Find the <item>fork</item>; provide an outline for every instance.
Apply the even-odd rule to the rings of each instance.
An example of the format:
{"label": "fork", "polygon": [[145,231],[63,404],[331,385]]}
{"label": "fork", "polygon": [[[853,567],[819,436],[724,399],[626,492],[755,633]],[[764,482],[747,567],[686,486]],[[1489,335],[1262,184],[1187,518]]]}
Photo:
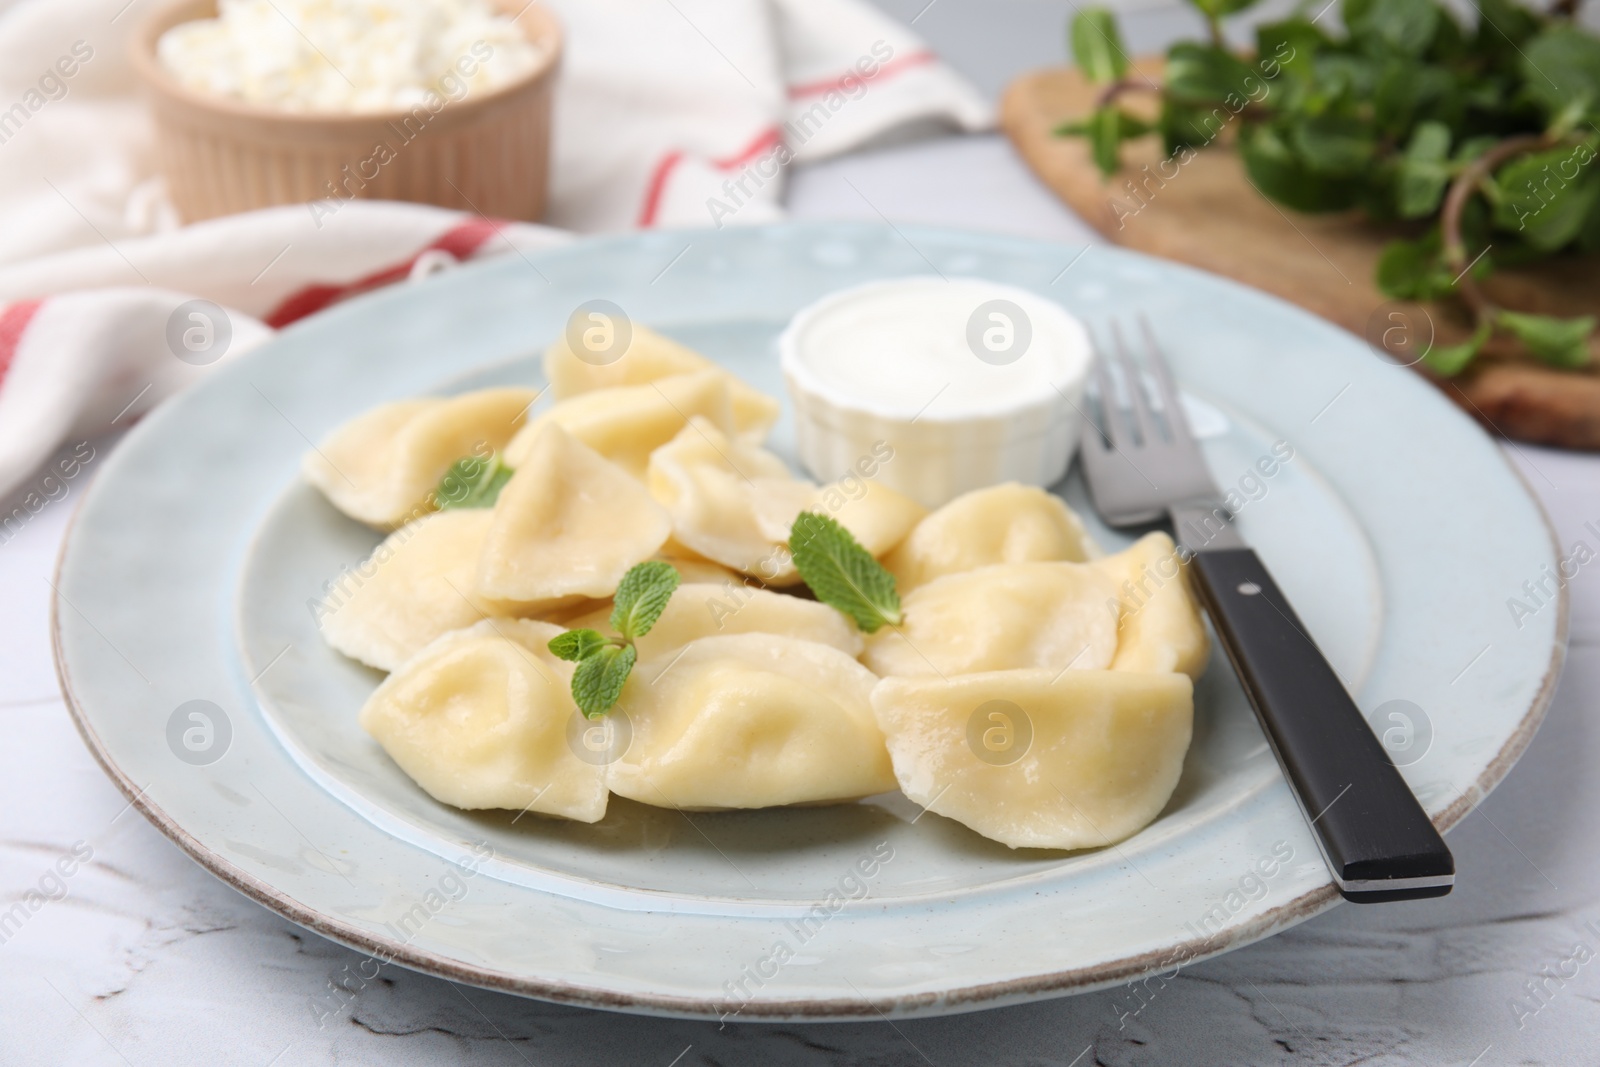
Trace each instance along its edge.
{"label": "fork", "polygon": [[1160,412],[1146,393],[1145,377],[1114,322],[1112,329],[1123,388],[1120,400],[1103,356],[1096,352],[1091,374],[1100,398],[1103,428],[1086,418],[1081,443],[1081,462],[1095,507],[1110,526],[1128,526],[1169,520],[1194,584],[1342,895],[1353,902],[1375,902],[1443,896],[1454,886],[1452,854],[1261,560],[1241,537],[1202,456],[1179,401],[1177,390],[1147,319],[1139,317],[1146,344],[1145,362]]}

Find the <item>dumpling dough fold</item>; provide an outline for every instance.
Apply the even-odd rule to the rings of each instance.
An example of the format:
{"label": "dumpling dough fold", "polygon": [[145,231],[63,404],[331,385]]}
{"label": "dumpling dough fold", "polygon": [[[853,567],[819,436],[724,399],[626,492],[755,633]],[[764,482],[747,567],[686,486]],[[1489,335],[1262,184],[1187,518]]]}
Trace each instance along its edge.
{"label": "dumpling dough fold", "polygon": [[678,656],[638,664],[624,689],[620,706],[630,719],[631,743],[622,757],[609,768],[612,792],[647,804],[690,809],[753,808],[851,799],[894,789],[894,777],[869,700],[876,677],[847,654],[829,646],[790,637],[755,633],[701,638],[686,645]]}
{"label": "dumpling dough fold", "polygon": [[655,555],[671,534],[671,520],[637,480],[553,423],[542,426],[522,464],[499,494],[485,541],[478,578],[478,592],[484,597],[525,601],[547,600],[567,596],[610,597],[630,567]]}
{"label": "dumpling dough fold", "polygon": [[382,405],[343,424],[303,458],[302,471],[308,481],[322,491],[339,510],[360,521],[386,530],[432,512],[428,498],[452,465],[469,455],[484,458],[501,449],[526,425],[525,413],[540,395],[535,389],[491,388],[447,398],[421,398]]}
{"label": "dumpling dough fold", "polygon": [[1085,561],[1101,555],[1076,515],[1055,495],[1037,487],[1007,483],[969,492],[950,501],[919,522],[883,562],[895,574],[901,594],[936,578],[993,564],[1041,561]]}
{"label": "dumpling dough fold", "polygon": [[374,692],[360,712],[361,725],[417,784],[440,802],[464,809],[500,808],[538,812],[591,823],[604,817],[608,800],[604,765],[578,758],[568,737],[581,716],[569,693],[573,665],[555,658],[545,646],[563,630],[551,624],[522,620],[491,619],[441,637],[404,664]]}
{"label": "dumpling dough fold", "polygon": [[[819,602],[749,586],[731,579],[716,583],[686,581],[677,587],[651,631],[635,640],[640,660],[665,657],[698,638],[754,632],[781,635],[829,645],[853,657],[861,654],[862,636],[841,612]],[[567,624],[571,629],[590,628],[610,635],[609,606],[570,619]],[[678,568],[680,562],[667,560]]]}
{"label": "dumpling dough fold", "polygon": [[1187,571],[1170,536],[1160,531],[1148,534],[1123,551],[1097,560],[1090,564],[1113,579],[1120,608],[1117,653],[1110,666],[1118,671],[1179,671],[1197,680],[1208,664],[1211,643],[1197,601],[1190,587]]}
{"label": "dumpling dough fold", "polygon": [[1080,849],[1118,843],[1142,829],[1160,814],[1178,783],[1193,727],[1192,682],[1183,674],[1110,671],[1055,671],[1030,669],[973,674],[949,678],[888,678],[874,689],[871,702],[886,737],[899,785],[909,799],[1012,848]]}

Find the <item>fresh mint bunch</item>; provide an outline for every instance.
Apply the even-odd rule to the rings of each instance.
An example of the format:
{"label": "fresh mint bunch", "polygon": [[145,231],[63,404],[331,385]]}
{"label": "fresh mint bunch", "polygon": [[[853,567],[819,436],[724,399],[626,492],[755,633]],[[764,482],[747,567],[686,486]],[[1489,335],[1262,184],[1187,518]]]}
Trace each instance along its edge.
{"label": "fresh mint bunch", "polygon": [[[1229,142],[1239,151],[1251,184],[1268,199],[1301,212],[1359,211],[1372,221],[1412,232],[1387,246],[1375,273],[1378,286],[1390,298],[1409,300],[1460,299],[1476,330],[1465,343],[1431,348],[1422,359],[1436,373],[1447,377],[1462,372],[1496,333],[1515,339],[1531,356],[1562,369],[1586,366],[1595,318],[1527,314],[1498,306],[1481,284],[1497,268],[1566,254],[1600,252],[1600,38],[1577,24],[1578,0],[1560,0],[1545,14],[1507,0],[1479,0],[1477,21],[1469,26],[1437,0],[1343,0],[1339,13],[1297,14],[1257,26],[1253,53],[1235,53],[1223,40],[1222,19],[1254,6],[1257,0],[1191,0],[1209,27],[1208,40],[1178,42],[1168,52],[1162,84],[1133,74],[1114,16],[1104,8],[1083,8],[1072,21],[1068,39],[1079,70],[1102,91],[1092,113],[1057,127],[1058,135],[1086,137],[1098,168],[1108,176],[1118,169],[1122,142],[1157,132],[1180,165],[1206,146]],[[1122,109],[1122,97],[1153,93],[1160,113],[1154,123]]]}
{"label": "fresh mint bunch", "polygon": [[648,633],[661,615],[682,578],[674,567],[662,561],[645,561],[628,570],[616,592],[610,623],[619,636],[610,638],[592,629],[568,630],[550,641],[547,648],[560,659],[576,663],[570,687],[575,701],[586,717],[593,719],[610,711],[617,703],[637,658],[636,639]]}
{"label": "fresh mint bunch", "polygon": [[854,619],[862,631],[872,634],[885,625],[898,626],[902,620],[901,607],[894,576],[860,545],[847,529],[831,517],[813,512],[802,512],[791,526],[789,546],[793,560],[802,578],[818,599]]}
{"label": "fresh mint bunch", "polygon": [[456,461],[442,478],[434,493],[434,498],[439,509],[493,507],[501,491],[514,474],[514,470],[503,463],[498,452],[491,454],[487,459],[476,456],[468,456]]}

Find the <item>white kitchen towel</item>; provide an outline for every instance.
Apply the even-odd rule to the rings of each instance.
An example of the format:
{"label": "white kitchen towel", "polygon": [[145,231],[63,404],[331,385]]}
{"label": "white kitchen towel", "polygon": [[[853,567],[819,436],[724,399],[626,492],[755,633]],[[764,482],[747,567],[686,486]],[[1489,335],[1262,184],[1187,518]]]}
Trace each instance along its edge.
{"label": "white kitchen towel", "polygon": [[[221,360],[238,354],[277,328],[347,296],[459,259],[545,247],[563,238],[551,229],[414,205],[355,201],[284,207],[183,227],[156,173],[150,125],[125,56],[130,36],[156,0],[0,0],[0,498],[69,435],[89,435],[123,425]],[[566,49],[557,96],[548,224],[582,232],[756,223],[779,218],[785,166],[850,150],[910,122],[934,120],[965,131],[988,126],[992,110],[965,81],[941,64],[912,33],[859,0],[545,0],[565,24]],[[225,320],[229,339],[224,351],[188,349]],[[216,311],[181,307],[191,300],[206,301]]]}

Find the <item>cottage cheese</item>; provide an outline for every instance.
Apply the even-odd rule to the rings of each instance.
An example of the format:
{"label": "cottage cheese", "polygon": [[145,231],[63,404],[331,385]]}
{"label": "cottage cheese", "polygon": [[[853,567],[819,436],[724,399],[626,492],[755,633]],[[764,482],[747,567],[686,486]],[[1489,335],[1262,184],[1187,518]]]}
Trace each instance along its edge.
{"label": "cottage cheese", "polygon": [[408,110],[432,99],[461,100],[515,81],[540,63],[543,52],[487,0],[219,0],[218,17],[179,24],[162,35],[157,48],[160,63],[184,86],[198,92],[287,111],[313,113],[363,113]]}

